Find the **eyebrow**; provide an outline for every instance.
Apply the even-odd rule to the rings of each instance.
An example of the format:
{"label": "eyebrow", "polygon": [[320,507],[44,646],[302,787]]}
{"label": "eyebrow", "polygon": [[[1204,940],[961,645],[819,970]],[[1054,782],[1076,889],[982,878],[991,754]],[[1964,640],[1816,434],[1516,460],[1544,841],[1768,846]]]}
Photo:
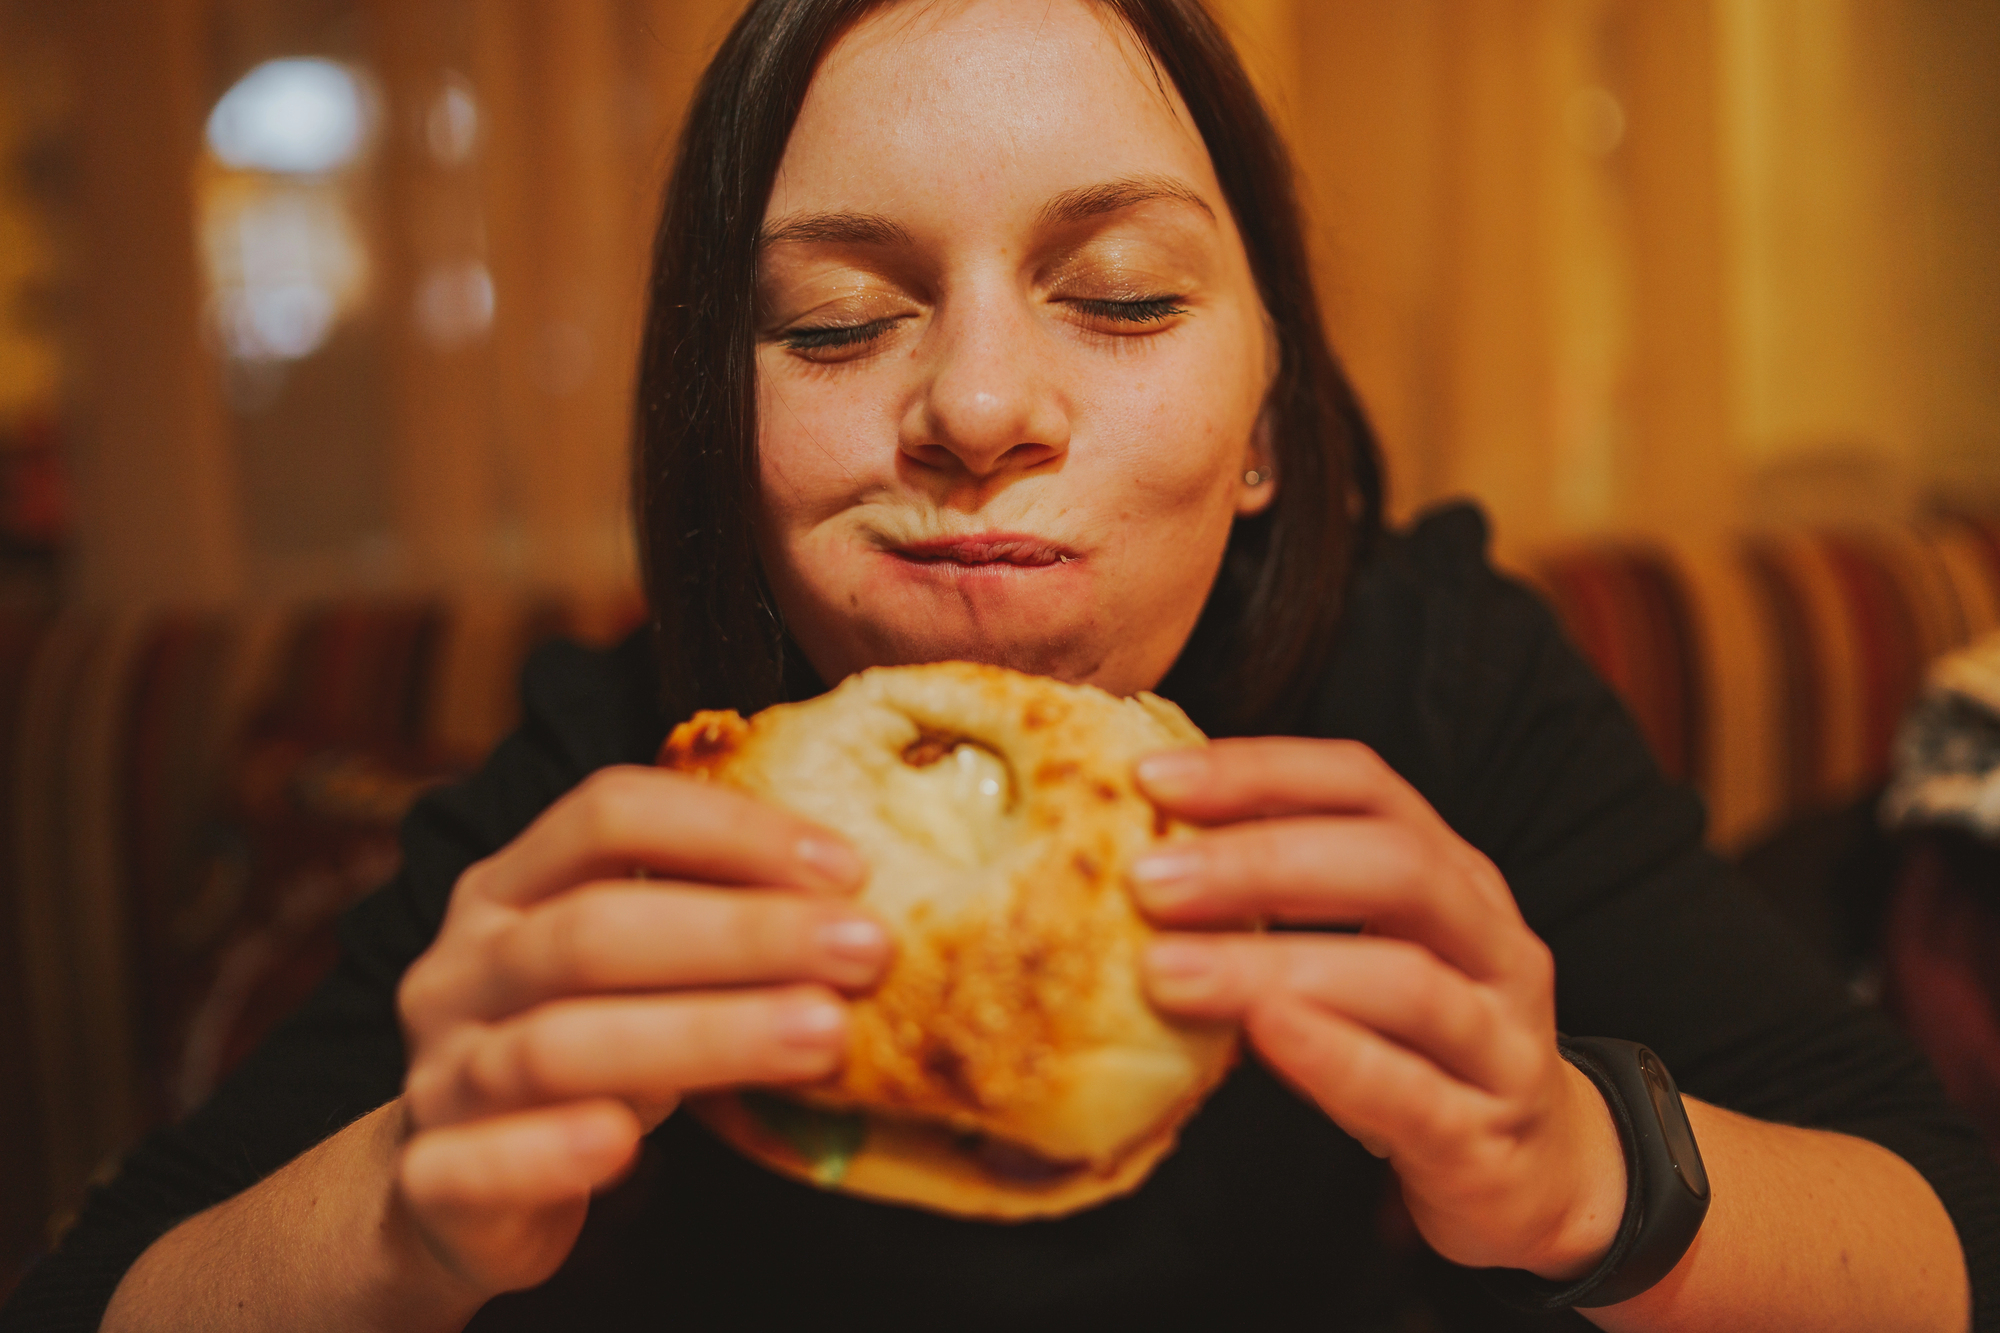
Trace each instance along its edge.
{"label": "eyebrow", "polygon": [[[1213,220],[1215,211],[1191,186],[1168,176],[1141,175],[1074,188],[1054,196],[1038,211],[1037,222],[1042,226],[1072,224],[1146,203],[1161,200],[1174,200],[1196,207]],[[884,215],[845,211],[798,213],[774,220],[761,231],[758,247],[784,242],[860,245],[910,245],[913,239],[905,227]]]}
{"label": "eyebrow", "polygon": [[795,214],[775,220],[764,228],[759,237],[759,248],[778,242],[797,242],[860,245],[910,244],[912,239],[908,231],[893,220],[881,215],[844,211]]}
{"label": "eyebrow", "polygon": [[1214,220],[1215,212],[1203,197],[1189,185],[1172,177],[1156,175],[1141,175],[1075,188],[1056,195],[1043,206],[1038,215],[1041,225],[1071,224],[1157,200],[1177,200],[1197,208]]}

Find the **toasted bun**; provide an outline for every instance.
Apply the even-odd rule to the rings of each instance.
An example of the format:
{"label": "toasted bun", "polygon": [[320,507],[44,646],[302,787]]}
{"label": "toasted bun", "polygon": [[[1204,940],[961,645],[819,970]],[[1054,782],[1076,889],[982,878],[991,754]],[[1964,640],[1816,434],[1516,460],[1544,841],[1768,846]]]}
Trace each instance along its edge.
{"label": "toasted bun", "polygon": [[853,1003],[849,1058],[833,1080],[776,1094],[696,1098],[694,1112],[729,1143],[778,1171],[828,1187],[962,1215],[1014,1219],[1068,1213],[1133,1189],[1172,1147],[1178,1127],[1225,1074],[1235,1054],[1233,1029],[1170,1022],[1145,1002],[1138,957],[1152,931],[1130,901],[1125,874],[1137,855],[1190,831],[1157,811],[1133,786],[1132,765],[1141,755],[1205,740],[1177,708],[1148,694],[1131,699],[983,665],[949,663],[863,671],[820,699],[768,709],[746,721],[734,713],[700,713],[669,736],[660,762],[746,790],[844,834],[871,865],[861,899],[897,937],[898,955],[879,989]]}

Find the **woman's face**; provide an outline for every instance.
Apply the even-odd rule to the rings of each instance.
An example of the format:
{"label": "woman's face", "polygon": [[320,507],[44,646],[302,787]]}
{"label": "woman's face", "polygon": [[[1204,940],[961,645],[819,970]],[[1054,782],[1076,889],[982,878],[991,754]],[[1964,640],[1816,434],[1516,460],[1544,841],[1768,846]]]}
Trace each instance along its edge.
{"label": "woman's face", "polygon": [[1144,54],[1116,18],[1084,0],[962,0],[878,10],[827,52],[782,159],[764,225],[757,357],[762,557],[790,631],[828,684],[869,665],[960,659],[990,662],[1128,693],[1156,685],[1181,650],[1214,579],[1233,518],[1268,504],[1274,484],[1247,485],[1244,472],[1261,464],[1257,423],[1275,363],[1272,342],[1243,248],[1201,140],[1181,99],[1158,84]]}

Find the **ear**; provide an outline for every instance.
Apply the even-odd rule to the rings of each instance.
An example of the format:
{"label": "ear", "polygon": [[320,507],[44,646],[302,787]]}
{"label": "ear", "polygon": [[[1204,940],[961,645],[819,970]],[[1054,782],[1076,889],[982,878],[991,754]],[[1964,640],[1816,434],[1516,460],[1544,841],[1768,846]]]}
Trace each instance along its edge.
{"label": "ear", "polygon": [[1238,489],[1236,512],[1239,517],[1247,517],[1263,512],[1274,500],[1279,482],[1273,470],[1271,412],[1268,403],[1259,415],[1253,431],[1249,448],[1245,451],[1242,470],[1237,482]]}

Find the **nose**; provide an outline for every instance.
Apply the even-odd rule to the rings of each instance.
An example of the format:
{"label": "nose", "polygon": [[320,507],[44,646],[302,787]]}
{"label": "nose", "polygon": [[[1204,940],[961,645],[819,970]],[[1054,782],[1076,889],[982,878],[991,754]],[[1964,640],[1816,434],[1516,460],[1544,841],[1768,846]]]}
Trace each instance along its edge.
{"label": "nose", "polygon": [[1060,459],[1069,446],[1071,421],[1034,313],[1019,295],[996,292],[956,302],[933,327],[932,363],[928,378],[905,419],[901,442],[902,452],[927,468],[979,482]]}

